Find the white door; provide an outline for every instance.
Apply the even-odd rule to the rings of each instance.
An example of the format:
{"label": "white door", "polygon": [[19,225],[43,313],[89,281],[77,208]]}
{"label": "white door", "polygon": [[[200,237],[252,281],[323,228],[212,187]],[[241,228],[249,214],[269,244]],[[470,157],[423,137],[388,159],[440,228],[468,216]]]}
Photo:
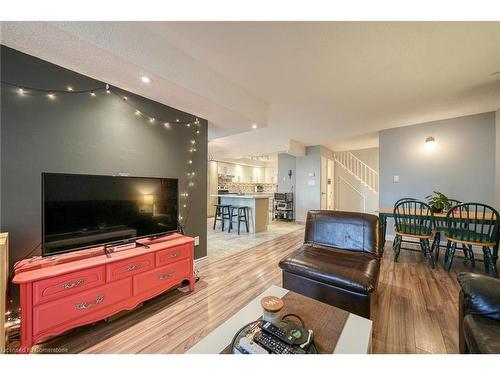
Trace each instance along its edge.
{"label": "white door", "polygon": [[334,208],[334,162],[332,159],[328,159],[327,162],[327,209],[329,210],[333,210]]}
{"label": "white door", "polygon": [[320,206],[322,210],[327,210],[327,185],[328,187],[327,180],[328,175],[327,171],[328,167],[327,158],[322,156],[321,158],[320,177],[320,192],[321,190]]}

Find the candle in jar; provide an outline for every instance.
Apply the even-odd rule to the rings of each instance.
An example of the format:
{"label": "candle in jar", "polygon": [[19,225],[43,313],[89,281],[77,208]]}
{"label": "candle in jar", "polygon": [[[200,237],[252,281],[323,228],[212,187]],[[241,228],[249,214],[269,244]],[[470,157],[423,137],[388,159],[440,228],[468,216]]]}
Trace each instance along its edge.
{"label": "candle in jar", "polygon": [[267,321],[275,325],[277,325],[280,321],[280,310],[283,308],[284,304],[282,299],[278,297],[272,296],[267,296],[261,299],[261,305],[263,309],[263,320]]}

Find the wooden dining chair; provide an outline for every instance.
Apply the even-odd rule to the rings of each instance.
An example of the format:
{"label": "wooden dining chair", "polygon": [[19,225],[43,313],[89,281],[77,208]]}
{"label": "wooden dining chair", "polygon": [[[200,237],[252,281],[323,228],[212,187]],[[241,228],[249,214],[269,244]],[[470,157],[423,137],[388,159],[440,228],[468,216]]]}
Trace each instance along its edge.
{"label": "wooden dining chair", "polygon": [[[434,238],[431,249],[432,249],[435,255],[435,261],[437,262],[439,257],[441,237],[442,233],[445,233],[447,228],[447,223],[446,218],[435,217],[435,233]],[[448,210],[462,203],[461,201],[454,199],[449,199]],[[469,258],[467,250],[464,245],[462,248],[465,258],[467,259]],[[472,257],[472,263],[474,260]]]}
{"label": "wooden dining chair", "polygon": [[401,244],[403,237],[413,238],[418,240],[424,255],[428,260],[433,269],[435,264],[430,245],[430,238],[432,240],[434,224],[434,216],[431,207],[426,203],[416,200],[403,200],[394,207],[395,230],[396,234],[393,247],[395,252],[395,256],[394,260],[397,261],[401,248]]}
{"label": "wooden dining chair", "polygon": [[403,198],[399,199],[395,202],[394,207],[400,203],[400,202],[408,200],[412,201],[416,201],[418,199],[414,198],[409,198],[409,197],[407,198]]}
{"label": "wooden dining chair", "polygon": [[[394,205],[395,208],[400,203],[404,201],[415,201],[418,199],[414,198],[407,197],[405,198],[401,198],[396,201]],[[404,243],[412,244],[414,245],[419,243],[414,241],[401,239],[400,248],[401,250],[401,243],[405,242]],[[393,250],[394,250],[396,243],[396,241],[393,241]]]}
{"label": "wooden dining chair", "polygon": [[496,266],[496,262],[498,257],[498,250],[497,245],[500,215],[495,209],[487,205],[479,203],[464,203],[454,207],[448,211],[446,235],[448,242],[445,258],[445,264],[448,272],[451,268],[457,244],[462,244],[468,249],[469,255],[473,257],[472,247],[477,246],[482,248],[485,268],[485,272],[491,271],[498,279],[498,271]]}

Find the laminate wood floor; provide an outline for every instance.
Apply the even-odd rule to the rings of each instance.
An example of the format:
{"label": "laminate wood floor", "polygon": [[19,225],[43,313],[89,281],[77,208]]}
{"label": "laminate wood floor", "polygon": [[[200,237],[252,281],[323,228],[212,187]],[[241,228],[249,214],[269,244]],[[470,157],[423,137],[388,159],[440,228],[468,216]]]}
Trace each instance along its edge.
{"label": "laminate wood floor", "polygon": [[[281,285],[281,271],[278,266],[279,260],[300,246],[303,240],[302,229],[222,259],[213,261],[207,260],[198,265],[201,277],[193,293],[185,293],[175,290],[147,302],[141,307],[109,322],[99,322],[90,326],[82,327],[38,345],[34,350],[42,352],[57,348],[62,352],[77,353],[183,353],[272,284]],[[391,242],[387,242],[383,260],[379,285],[379,297],[373,333],[373,352],[378,353],[458,353],[458,284],[456,280],[457,273],[469,268],[458,260],[450,273],[443,270],[441,260],[436,270],[432,270],[420,253],[402,250],[398,263],[393,262]],[[482,273],[483,265],[478,263],[475,271]]]}

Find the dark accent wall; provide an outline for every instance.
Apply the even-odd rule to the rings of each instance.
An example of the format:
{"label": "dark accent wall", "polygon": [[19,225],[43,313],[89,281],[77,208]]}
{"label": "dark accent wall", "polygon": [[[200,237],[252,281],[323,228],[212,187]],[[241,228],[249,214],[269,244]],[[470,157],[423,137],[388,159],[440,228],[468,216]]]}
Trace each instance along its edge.
{"label": "dark accent wall", "polygon": [[[132,108],[116,95],[100,91],[94,97],[89,94],[61,94],[51,101],[42,93],[29,91],[23,96],[18,95],[15,88],[2,84],[1,99],[1,171],[0,208],[1,214],[0,229],[10,234],[10,257],[11,263],[23,257],[41,242],[41,172],[113,175],[126,172],[133,176],[179,178],[179,193],[188,192],[188,181],[194,181],[190,202],[191,206],[186,227],[186,235],[200,236],[200,244],[195,249],[195,258],[206,256],[207,206],[207,120],[200,119],[200,134],[196,135],[196,152],[188,153],[194,134],[193,128],[173,123],[169,129],[157,121],[153,124],[143,117],[136,116]],[[76,90],[94,88],[104,83],[1,45],[1,80],[49,89],[65,89],[69,84]],[[128,96],[128,102],[157,118],[193,121],[195,116],[131,93],[112,87],[113,92]],[[189,159],[193,161],[194,179],[187,177]],[[187,210],[183,208],[184,198],[180,197],[181,215],[186,216]],[[33,255],[41,254],[39,249]]]}

